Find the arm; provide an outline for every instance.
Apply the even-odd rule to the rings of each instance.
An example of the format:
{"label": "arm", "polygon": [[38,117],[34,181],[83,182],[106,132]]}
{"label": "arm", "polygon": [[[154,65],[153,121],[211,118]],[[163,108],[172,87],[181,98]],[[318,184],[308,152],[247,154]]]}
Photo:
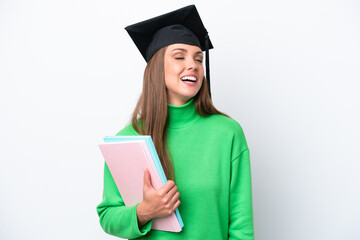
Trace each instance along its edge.
{"label": "arm", "polygon": [[97,209],[100,219],[100,223],[104,231],[109,234],[123,238],[136,238],[146,235],[151,229],[152,223],[152,219],[162,217],[168,216],[173,213],[180,203],[179,199],[179,192],[177,192],[177,187],[173,181],[169,181],[157,190],[152,187],[150,173],[146,168],[144,172],[143,200],[134,206],[130,207],[125,206],[120,194],[108,168],[105,163],[104,178],[104,188],[103,201],[98,205]]}
{"label": "arm", "polygon": [[104,181],[103,200],[97,207],[97,212],[100,218],[100,223],[104,231],[108,234],[123,238],[127,238],[131,239],[146,235],[151,229],[152,220],[146,222],[139,218],[141,224],[145,224],[140,228],[138,224],[137,209],[138,204],[134,206],[130,207],[125,206],[122,198],[120,194],[109,170],[107,165],[105,163],[104,174]]}
{"label": "arm", "polygon": [[241,239],[242,240],[254,240],[253,214],[252,203],[251,177],[251,173],[249,151],[250,150],[246,149],[241,152],[239,156],[232,160],[231,167],[230,197],[230,213],[229,236],[229,240]]}

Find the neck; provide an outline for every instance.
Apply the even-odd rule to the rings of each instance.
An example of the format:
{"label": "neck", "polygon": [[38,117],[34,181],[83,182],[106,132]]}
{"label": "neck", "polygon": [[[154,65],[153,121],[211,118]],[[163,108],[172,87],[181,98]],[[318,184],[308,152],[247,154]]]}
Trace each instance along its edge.
{"label": "neck", "polygon": [[178,97],[171,97],[169,93],[168,96],[168,102],[170,105],[177,106],[181,106],[187,103],[191,98],[187,97],[182,97],[184,98]]}
{"label": "neck", "polygon": [[196,111],[194,98],[191,98],[189,101],[184,104],[180,106],[176,106],[171,104],[168,104],[169,125],[169,128],[181,128],[186,127],[192,124],[200,118],[200,114],[199,116]]}

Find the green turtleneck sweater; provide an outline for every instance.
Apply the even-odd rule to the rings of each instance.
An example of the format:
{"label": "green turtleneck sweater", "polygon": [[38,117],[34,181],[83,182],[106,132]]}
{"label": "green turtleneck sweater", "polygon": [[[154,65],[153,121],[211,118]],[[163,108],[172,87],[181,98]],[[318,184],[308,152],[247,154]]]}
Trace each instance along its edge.
{"label": "green turtleneck sweater", "polygon": [[[168,130],[168,141],[173,159],[176,182],[180,196],[180,202],[179,211],[184,223],[183,229],[179,233],[151,230],[152,220],[139,229],[136,214],[136,206],[125,206],[108,168],[105,163],[103,200],[97,207],[101,225],[105,232],[122,238],[168,240],[179,239],[183,240],[190,239],[204,239],[209,240],[232,239],[254,239],[252,204],[251,177],[249,151],[242,128],[237,121],[219,114],[203,117],[196,113],[193,97],[185,104],[181,106],[168,105],[169,116],[170,120]],[[139,135],[133,128],[130,123],[116,135]]]}

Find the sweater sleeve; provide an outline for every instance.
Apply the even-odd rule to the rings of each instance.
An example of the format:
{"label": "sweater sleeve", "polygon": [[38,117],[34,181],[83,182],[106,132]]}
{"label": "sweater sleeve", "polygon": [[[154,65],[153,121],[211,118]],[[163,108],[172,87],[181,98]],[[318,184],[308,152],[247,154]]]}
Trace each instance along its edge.
{"label": "sweater sleeve", "polygon": [[231,166],[230,199],[230,212],[229,235],[229,240],[254,240],[253,214],[252,201],[251,173],[250,164],[249,149],[246,149],[241,152],[239,156],[232,160]]}
{"label": "sweater sleeve", "polygon": [[97,212],[100,218],[100,223],[104,231],[109,234],[122,238],[131,239],[137,238],[145,235],[151,230],[152,220],[146,223],[143,227],[139,228],[137,219],[136,208],[137,204],[134,206],[129,207],[124,205],[124,202],[119,192],[110,172],[106,163],[105,162],[104,173],[104,180],[103,199],[101,203],[97,206]]}

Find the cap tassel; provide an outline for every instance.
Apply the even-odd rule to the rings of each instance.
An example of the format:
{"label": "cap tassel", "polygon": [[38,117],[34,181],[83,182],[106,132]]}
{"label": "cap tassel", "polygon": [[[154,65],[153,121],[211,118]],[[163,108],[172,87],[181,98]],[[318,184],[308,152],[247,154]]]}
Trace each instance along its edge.
{"label": "cap tassel", "polygon": [[206,65],[206,77],[208,85],[208,87],[210,98],[211,100],[211,96],[210,81],[210,77],[209,60],[209,48],[210,40],[208,34],[205,37],[205,45],[206,59],[205,63]]}

